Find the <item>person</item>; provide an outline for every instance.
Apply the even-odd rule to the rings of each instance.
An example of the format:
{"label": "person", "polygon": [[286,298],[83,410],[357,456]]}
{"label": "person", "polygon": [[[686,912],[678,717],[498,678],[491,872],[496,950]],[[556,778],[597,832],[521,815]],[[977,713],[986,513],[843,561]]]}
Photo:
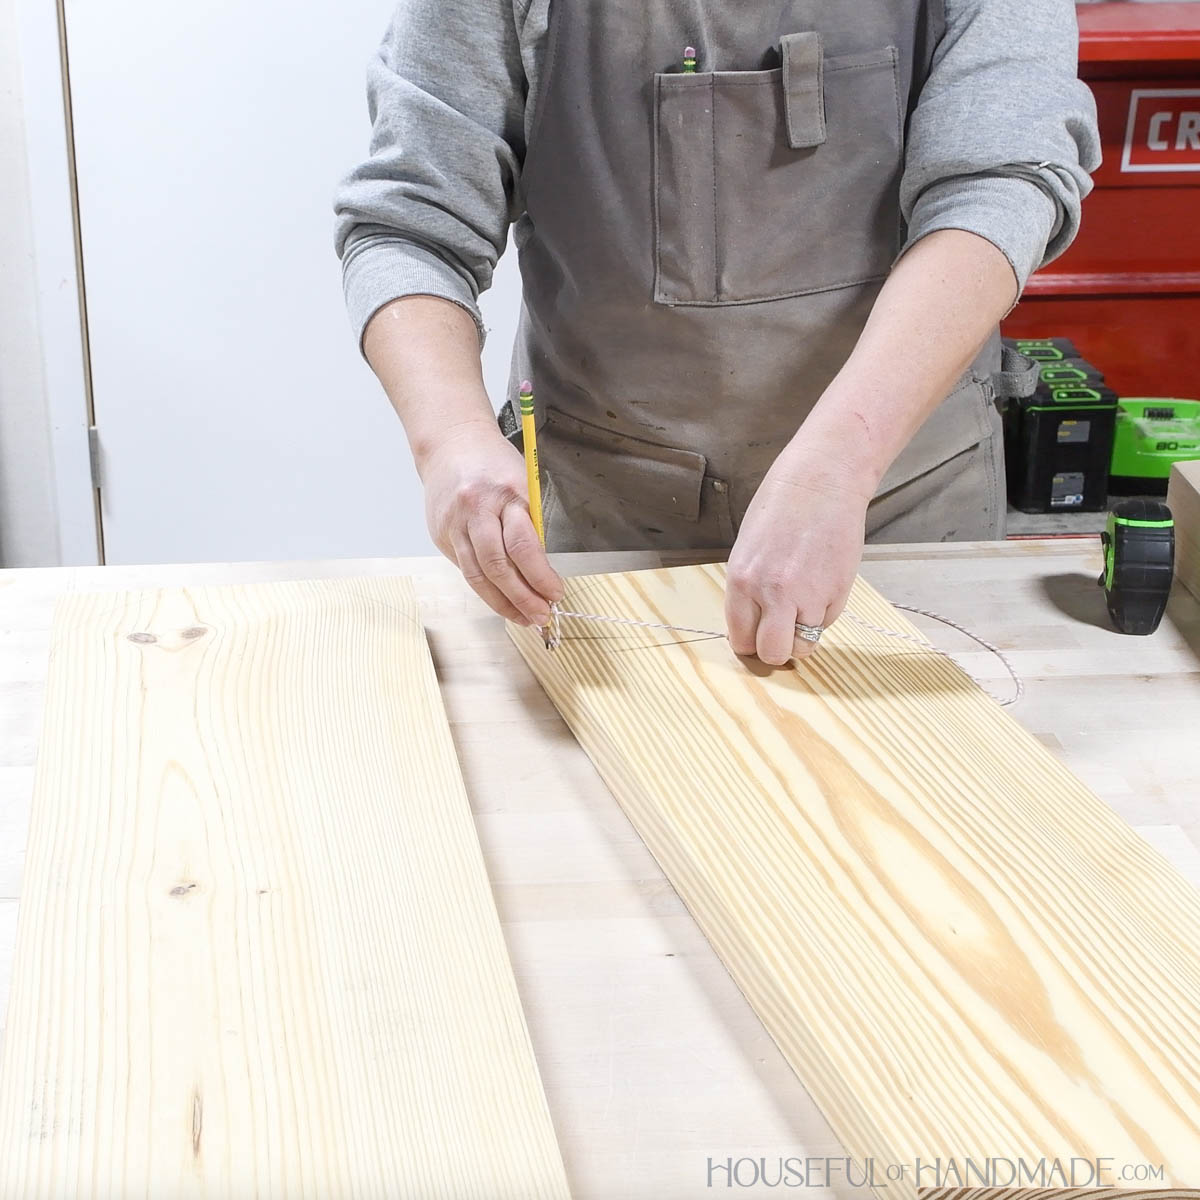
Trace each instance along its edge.
{"label": "person", "polygon": [[[424,487],[431,535],[479,595],[503,617],[541,626],[563,589],[532,528],[511,407],[521,378],[535,380],[549,550],[729,549],[725,619],[734,651],[773,665],[788,661],[798,625],[821,630],[842,612],[867,538],[910,542],[1003,537],[1005,509],[999,406],[1007,395],[1031,390],[1030,364],[1003,362],[998,327],[1033,271],[1070,245],[1100,152],[1093,97],[1077,77],[1078,32],[1071,0],[428,0],[401,0],[369,76],[372,150],[337,191],[337,237],[349,310],[364,352],[403,421]],[[513,227],[524,293],[508,401],[498,426],[481,378],[479,298]]]}

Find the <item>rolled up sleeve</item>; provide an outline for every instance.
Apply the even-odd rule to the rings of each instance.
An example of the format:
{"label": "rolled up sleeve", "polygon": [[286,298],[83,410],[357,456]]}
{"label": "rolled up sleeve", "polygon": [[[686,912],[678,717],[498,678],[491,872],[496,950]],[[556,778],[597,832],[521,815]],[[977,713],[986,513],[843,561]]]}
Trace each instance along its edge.
{"label": "rolled up sleeve", "polygon": [[384,40],[368,69],[368,97],[372,127],[370,154],[340,183],[335,198],[337,250],[342,260],[344,289],[349,316],[360,340],[372,316],[390,301],[412,294],[435,295],[459,304],[473,316],[482,334],[477,298],[489,285],[512,223],[524,145],[525,80],[512,0],[401,0]]}
{"label": "rolled up sleeve", "polygon": [[1082,201],[1092,188],[1090,174],[1101,163],[1094,97],[1078,76],[1078,26],[1072,0],[946,0],[946,30],[910,121],[900,203],[908,232],[904,248],[939,229],[962,229],[984,237],[1004,253],[1013,269],[1019,295],[1033,271],[1060,255],[1078,234]]}

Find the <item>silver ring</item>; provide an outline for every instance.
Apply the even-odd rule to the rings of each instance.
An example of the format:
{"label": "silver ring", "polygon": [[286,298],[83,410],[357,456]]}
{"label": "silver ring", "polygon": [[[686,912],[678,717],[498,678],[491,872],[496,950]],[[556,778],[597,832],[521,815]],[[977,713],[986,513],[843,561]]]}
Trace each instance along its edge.
{"label": "silver ring", "polygon": [[796,623],[795,627],[797,632],[797,636],[803,640],[813,643],[818,643],[825,628],[818,626],[812,626],[801,623]]}

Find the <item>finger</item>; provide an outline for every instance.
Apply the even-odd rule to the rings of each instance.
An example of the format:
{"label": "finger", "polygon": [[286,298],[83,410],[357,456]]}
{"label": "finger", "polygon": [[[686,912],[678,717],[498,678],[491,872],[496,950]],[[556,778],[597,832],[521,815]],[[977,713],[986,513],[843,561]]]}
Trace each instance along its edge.
{"label": "finger", "polygon": [[529,625],[528,621],[487,578],[480,567],[469,539],[464,536],[455,541],[453,546],[455,558],[465,580],[475,593],[494,611],[504,618],[523,625]]}
{"label": "finger", "polygon": [[826,611],[822,624],[823,628],[827,629],[833,625],[844,613],[848,605],[849,594],[843,596],[838,600],[830,604]]}
{"label": "finger", "polygon": [[761,608],[752,598],[739,589],[731,587],[726,591],[725,612],[728,638],[735,654],[745,657],[756,654],[756,637],[761,615]]}
{"label": "finger", "polygon": [[761,661],[772,666],[782,666],[792,658],[795,635],[796,611],[794,607],[784,604],[775,604],[763,610],[756,630],[756,652]]}
{"label": "finger", "polygon": [[484,575],[529,622],[540,627],[548,623],[550,614],[548,601],[533,591],[514,565],[505,547],[500,518],[493,514],[481,514],[468,522],[467,530],[475,555],[476,560]]}
{"label": "finger", "polygon": [[527,508],[519,501],[506,506],[501,516],[503,542],[509,557],[531,589],[546,600],[553,602],[562,601],[564,590],[562,580],[551,566]]}
{"label": "finger", "polygon": [[[791,656],[799,662],[812,655],[818,649],[818,643],[800,637],[797,630],[793,628],[794,641]],[[797,623],[823,629],[827,625],[826,616],[827,609],[822,609],[819,614],[814,607],[809,606],[802,609],[796,619]]]}

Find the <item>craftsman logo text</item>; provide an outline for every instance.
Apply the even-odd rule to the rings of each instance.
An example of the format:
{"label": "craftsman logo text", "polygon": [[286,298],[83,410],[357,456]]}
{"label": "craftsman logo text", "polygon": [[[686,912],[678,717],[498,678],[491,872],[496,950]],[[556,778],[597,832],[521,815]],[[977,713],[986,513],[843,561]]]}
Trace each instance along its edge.
{"label": "craftsman logo text", "polygon": [[1131,93],[1124,151],[1121,167],[1123,172],[1161,172],[1200,171],[1200,89],[1135,89]]}

